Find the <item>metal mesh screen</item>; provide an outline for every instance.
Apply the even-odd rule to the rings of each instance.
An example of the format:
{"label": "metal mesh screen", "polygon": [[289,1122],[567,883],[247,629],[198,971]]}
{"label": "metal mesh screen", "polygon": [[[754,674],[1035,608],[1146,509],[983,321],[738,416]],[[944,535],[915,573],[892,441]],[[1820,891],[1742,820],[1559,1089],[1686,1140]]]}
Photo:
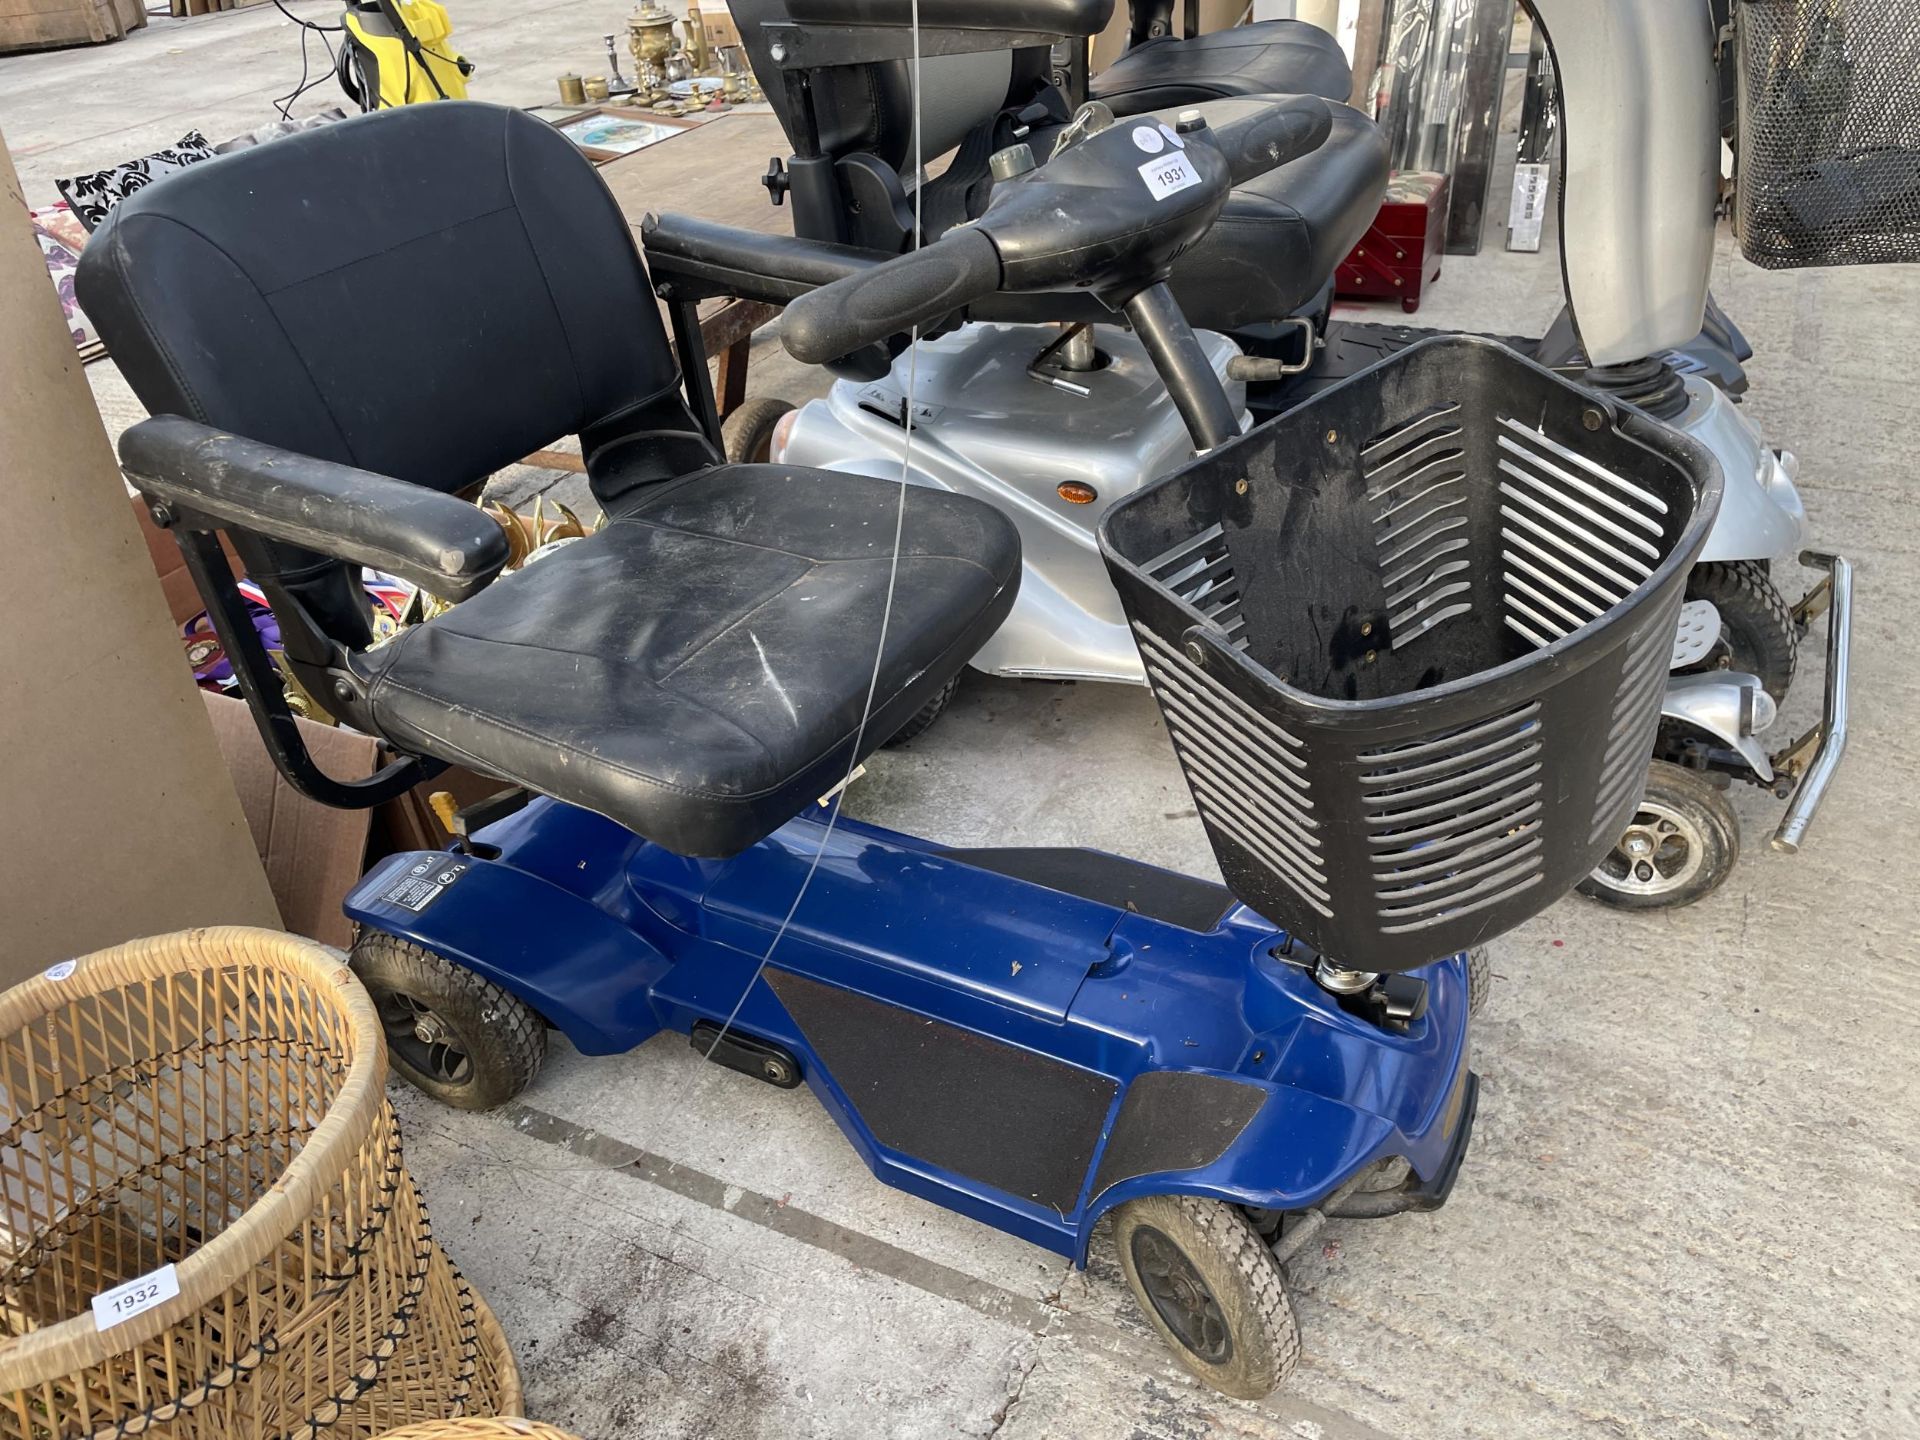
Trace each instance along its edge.
{"label": "metal mesh screen", "polygon": [[1746,257],[1767,269],[1920,261],[1920,0],[1741,0],[1735,12],[1741,88],[1738,139],[1738,231]]}

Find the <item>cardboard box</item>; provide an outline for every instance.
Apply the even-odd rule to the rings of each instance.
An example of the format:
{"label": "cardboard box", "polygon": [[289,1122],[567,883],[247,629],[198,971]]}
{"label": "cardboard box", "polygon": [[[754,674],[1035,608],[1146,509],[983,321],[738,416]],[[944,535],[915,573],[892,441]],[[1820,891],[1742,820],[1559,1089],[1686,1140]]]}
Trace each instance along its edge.
{"label": "cardboard box", "polygon": [[[353,931],[340,906],[347,893],[371,864],[397,851],[446,848],[453,840],[433,812],[429,798],[434,791],[448,791],[462,807],[505,789],[504,782],[455,767],[374,809],[345,810],[323,805],[297,792],[277,771],[244,700],[203,690],[207,712],[286,929],[345,949]],[[378,741],[361,733],[297,718],[296,728],[320,769],[339,780],[365,779],[383,762]]]}
{"label": "cardboard box", "polygon": [[701,9],[702,25],[710,47],[738,46],[742,43],[738,27],[728,11],[718,8],[709,8],[703,5]]}
{"label": "cardboard box", "polygon": [[0,731],[10,748],[0,839],[0,987],[60,960],[137,937],[209,924],[277,925],[275,907],[141,538],[129,515],[127,492],[30,223],[12,163],[0,145],[0,255],[0,312],[8,326],[8,362],[0,367],[0,457],[0,508],[27,543],[12,544],[0,572],[0,673]]}
{"label": "cardboard box", "polygon": [[[372,816],[369,810],[344,810],[322,805],[298,793],[277,772],[245,701],[203,690],[207,713],[286,929],[343,948],[351,942],[351,926],[340,910],[341,900],[364,871]],[[298,732],[318,765],[337,780],[363,779],[378,767],[378,744],[369,736],[296,718]]]}

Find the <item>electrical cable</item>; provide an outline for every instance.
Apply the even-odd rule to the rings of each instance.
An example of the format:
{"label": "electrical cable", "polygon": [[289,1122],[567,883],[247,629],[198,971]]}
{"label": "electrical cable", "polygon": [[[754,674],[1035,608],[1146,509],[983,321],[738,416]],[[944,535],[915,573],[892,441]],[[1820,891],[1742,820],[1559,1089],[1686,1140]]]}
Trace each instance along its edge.
{"label": "electrical cable", "polygon": [[308,77],[310,68],[309,35],[303,30],[301,34],[301,74],[294,90],[284,97],[275,100],[271,102],[283,121],[291,121],[290,109],[293,103],[311,87]]}
{"label": "electrical cable", "polygon": [[[860,769],[860,754],[880,680],[893,605],[904,532],[904,521],[914,433],[913,402],[917,391],[918,323],[909,332],[904,438],[891,559],[873,667],[846,774],[832,793],[835,801],[817,847],[790,906],[703,1058],[710,1061],[765,971],[779,943],[787,933],[819,867],[836,828],[847,789]],[[922,200],[924,183],[921,65],[921,34],[919,0],[910,0],[915,189],[913,200],[915,251],[924,245]],[[702,1069],[689,1084],[697,1083]]]}
{"label": "electrical cable", "polygon": [[[291,121],[290,107],[309,90],[321,84],[337,71],[338,57],[327,34],[346,30],[344,24],[324,25],[297,16],[280,0],[271,0],[277,10],[301,29],[301,58],[302,64],[300,80],[293,91],[285,97],[271,102],[284,121]],[[309,80],[310,67],[309,34],[319,34],[328,55],[328,69],[324,74]]]}
{"label": "electrical cable", "polygon": [[319,32],[337,32],[346,30],[345,24],[325,25],[308,20],[293,13],[282,0],[272,0],[273,4],[285,17],[304,29]]}

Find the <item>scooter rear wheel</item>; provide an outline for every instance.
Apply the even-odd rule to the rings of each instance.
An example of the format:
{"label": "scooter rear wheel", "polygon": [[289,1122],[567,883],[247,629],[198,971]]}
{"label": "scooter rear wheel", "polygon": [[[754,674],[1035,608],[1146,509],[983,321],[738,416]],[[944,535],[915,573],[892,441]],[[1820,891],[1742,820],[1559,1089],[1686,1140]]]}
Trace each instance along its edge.
{"label": "scooter rear wheel", "polygon": [[486,1111],[518,1096],[537,1075],[546,1053],[546,1031],[542,1019],[523,1002],[490,981],[418,945],[387,935],[366,931],[352,948],[351,967],[372,996],[386,1035],[392,1070],[419,1090],[454,1108]]}
{"label": "scooter rear wheel", "polygon": [[760,396],[744,400],[722,423],[722,437],[728,461],[735,464],[766,463],[770,460],[773,437],[780,420],[796,408],[792,403],[776,397]]}
{"label": "scooter rear wheel", "polygon": [[1221,1202],[1187,1195],[1155,1195],[1128,1202],[1114,1211],[1114,1238],[1123,1271],[1147,1321],[1173,1351],[1180,1363],[1208,1385],[1236,1398],[1259,1400],[1285,1381],[1298,1362],[1301,1340],[1279,1261],[1242,1209]]}
{"label": "scooter rear wheel", "polygon": [[1796,674],[1799,631],[1790,607],[1773,582],[1763,561],[1736,561],[1699,564],[1689,573],[1687,598],[1710,600],[1718,611],[1732,671],[1754,674],[1775,702],[1784,701]]}

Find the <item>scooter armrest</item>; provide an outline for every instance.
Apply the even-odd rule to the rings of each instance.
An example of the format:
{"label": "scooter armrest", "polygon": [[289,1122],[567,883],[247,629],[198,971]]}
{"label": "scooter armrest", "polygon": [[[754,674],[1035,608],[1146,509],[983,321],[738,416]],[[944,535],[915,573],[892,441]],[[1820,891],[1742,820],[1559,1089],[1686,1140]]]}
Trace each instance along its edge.
{"label": "scooter armrest", "polygon": [[446,599],[459,600],[478,592],[497,575],[510,556],[501,526],[476,506],[419,485],[250,440],[177,416],[157,416],[136,424],[122,435],[118,448],[123,469],[142,494],[219,528],[242,531],[392,573]]}
{"label": "scooter armrest", "polygon": [[882,263],[892,257],[880,252],[783,235],[752,231],[684,215],[647,215],[642,223],[642,242],[648,269],[658,290],[669,299],[726,296],[783,305],[812,290]]}

